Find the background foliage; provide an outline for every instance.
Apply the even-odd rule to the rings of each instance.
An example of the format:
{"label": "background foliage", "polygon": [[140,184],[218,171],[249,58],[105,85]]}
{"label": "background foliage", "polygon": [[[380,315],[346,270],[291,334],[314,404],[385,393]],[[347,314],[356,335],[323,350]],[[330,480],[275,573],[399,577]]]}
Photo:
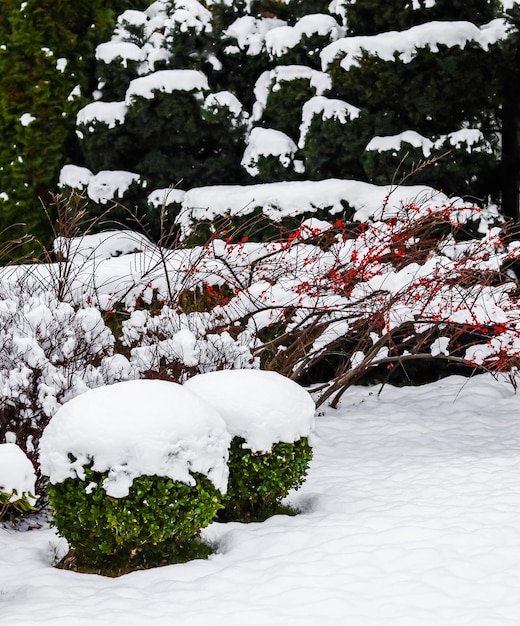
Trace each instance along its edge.
{"label": "background foliage", "polygon": [[[62,164],[69,163],[88,168],[91,176],[109,170],[133,172],[140,182],[127,189],[112,190],[109,198],[125,203],[158,228],[147,198],[152,190],[175,185],[184,190],[203,185],[301,179],[353,178],[387,184],[430,155],[426,150],[402,143],[392,150],[365,151],[373,136],[392,136],[411,129],[435,144],[437,155],[450,151],[434,168],[426,168],[414,182],[424,182],[451,194],[475,196],[482,203],[501,201],[506,215],[518,216],[517,182],[520,162],[517,140],[520,112],[514,69],[518,45],[516,7],[506,13],[511,26],[508,38],[484,49],[474,41],[462,46],[421,47],[409,62],[382,59],[370,52],[369,40],[358,61],[347,70],[340,66],[341,56],[326,66],[320,54],[330,43],[342,37],[372,36],[440,21],[466,20],[479,27],[505,14],[499,0],[474,0],[470,2],[424,2],[367,0],[323,2],[260,0],[250,3],[239,0],[202,2],[182,0],[91,2],[81,8],[63,2],[4,1],[0,10],[0,129],[5,140],[0,148],[0,230],[5,240],[23,232],[12,224],[25,221],[28,231],[45,238],[49,233],[39,199],[55,189]],[[123,120],[111,125],[100,119],[78,126],[79,136],[74,133],[75,115],[89,101],[99,103],[122,102],[132,80],[166,69],[203,71],[209,84],[202,94],[155,92],[153,99],[133,98]],[[279,157],[263,152],[258,158],[257,174],[245,170],[241,163],[254,126],[282,131],[298,149],[281,168]],[[317,94],[325,97],[320,106],[305,110],[317,93],[302,73],[322,70],[329,84]],[[300,67],[291,77],[266,88],[262,82],[265,71]],[[442,142],[451,133],[467,128],[481,132],[480,142]],[[132,53],[116,52],[94,55],[98,42],[132,45]],[[106,205],[92,192],[89,209],[99,215]],[[217,98],[224,92],[236,98],[239,114]],[[346,117],[340,113],[341,103],[359,108],[359,115]],[[67,181],[89,194],[88,182]],[[124,211],[113,215],[124,222]]]}
{"label": "background foliage", "polygon": [[[5,239],[11,239],[26,231],[45,239],[50,234],[47,219],[39,201],[40,196],[46,201],[49,191],[55,190],[59,169],[66,159],[79,156],[74,132],[76,111],[88,100],[95,85],[94,62],[94,47],[109,35],[114,25],[116,16],[127,7],[142,8],[147,4],[146,0],[94,0],[84,3],[72,3],[65,0],[29,0],[21,3],[17,0],[3,0],[0,6],[0,133],[2,140],[0,147],[0,232],[10,229],[1,236]],[[24,222],[24,227],[15,225]]]}

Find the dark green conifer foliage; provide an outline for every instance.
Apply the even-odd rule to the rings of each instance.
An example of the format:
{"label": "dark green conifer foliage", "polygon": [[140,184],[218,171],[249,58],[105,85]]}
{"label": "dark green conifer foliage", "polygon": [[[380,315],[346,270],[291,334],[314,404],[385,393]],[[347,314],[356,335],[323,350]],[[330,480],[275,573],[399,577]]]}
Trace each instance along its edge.
{"label": "dark green conifer foliage", "polygon": [[502,134],[502,159],[500,171],[500,183],[502,191],[502,209],[507,216],[520,222],[520,76],[520,7],[516,5],[508,11],[508,20],[511,26],[511,34],[501,47],[502,54],[497,61],[495,77],[495,85],[498,96],[497,100],[502,103],[499,112]]}
{"label": "dark green conifer foliage", "polygon": [[296,78],[292,80],[281,80],[277,83],[276,88],[271,90],[268,96],[265,109],[262,118],[262,125],[285,133],[295,141],[298,140],[303,104],[316,94],[315,90],[311,85],[309,79],[305,78]]}
{"label": "dark green conifer foliage", "polygon": [[[500,47],[495,45],[486,50],[477,43],[469,42],[464,47],[439,45],[434,52],[428,46],[416,50],[412,59],[406,62],[397,57],[390,62],[363,51],[358,63],[346,70],[341,67],[341,55],[327,68],[333,83],[333,94],[367,112],[355,122],[359,137],[391,136],[411,129],[438,144],[432,157],[449,152],[433,167],[428,167],[413,177],[412,183],[425,183],[450,193],[475,197],[485,201],[490,197],[498,201],[500,194],[497,100],[494,85]],[[402,0],[382,3],[377,0],[359,0],[346,6],[348,29],[351,35],[370,35],[391,30],[400,30],[431,20],[470,20],[477,25],[498,16],[497,2],[435,3],[435,7],[412,9],[412,3]],[[377,183],[387,183],[404,175],[429,157],[419,149],[403,144],[400,150],[393,152],[359,152],[359,159],[364,171],[364,178]],[[443,143],[442,138],[463,128],[479,129],[485,139],[475,145]],[[311,153],[307,160],[316,159]]]}
{"label": "dark green conifer foliage", "polygon": [[[176,185],[181,189],[204,185],[278,181],[294,179],[353,178],[385,184],[399,179],[423,160],[449,151],[436,165],[420,170],[410,182],[430,184],[449,193],[496,200],[502,194],[507,171],[520,174],[518,142],[502,141],[509,166],[500,170],[500,131],[518,127],[520,100],[506,69],[517,62],[515,37],[485,49],[475,42],[457,46],[418,47],[409,59],[382,60],[366,48],[358,62],[347,69],[341,67],[341,55],[323,69],[320,51],[342,32],[304,34],[283,53],[271,50],[263,39],[268,29],[282,25],[295,26],[301,18],[318,13],[333,16],[349,37],[374,35],[439,21],[467,20],[479,27],[502,14],[499,0],[438,0],[434,3],[408,0],[363,0],[338,2],[301,0],[233,0],[190,5],[191,17],[184,20],[186,6],[177,0],[150,11],[166,11],[168,17],[147,30],[131,14],[119,19],[115,32],[110,27],[110,10],[144,9],[150,2],[96,1],[74,9],[61,0],[34,24],[13,0],[2,4],[5,49],[0,50],[0,69],[10,63],[14,66],[0,80],[0,127],[6,140],[0,151],[0,191],[5,199],[4,224],[20,215],[19,206],[27,206],[54,185],[60,164],[65,162],[85,166],[95,174],[103,170],[124,170],[138,174],[141,180],[127,195],[142,217],[151,217],[146,195],[154,189]],[[179,88],[155,91],[154,97],[133,97],[123,118],[114,125],[95,120],[78,127],[82,137],[77,144],[71,123],[79,107],[87,103],[86,98],[67,99],[73,87],[80,84],[85,95],[97,89],[96,97],[107,103],[125,101],[131,80],[162,69],[199,70],[207,77],[208,87],[192,93]],[[272,84],[262,116],[255,114],[255,101],[263,96],[254,88],[263,72],[285,65],[299,65],[329,73],[333,87],[321,95],[357,107],[361,113],[352,117],[332,113],[327,101],[307,120],[306,137],[300,137],[304,105],[317,93],[305,76]],[[300,147],[294,158],[304,162],[305,172],[283,167],[276,156],[258,155],[256,176],[252,176],[240,165],[248,139],[249,129],[257,126],[283,131]],[[87,73],[93,63],[93,41],[107,41],[112,31],[118,39],[146,49],[152,36],[161,41],[150,64],[119,57],[98,60],[96,72]],[[393,136],[411,129],[436,145],[432,153],[405,143],[390,151],[365,150],[374,136]],[[453,132],[471,128],[483,133],[478,143],[450,142]],[[238,114],[215,96],[223,90],[232,93],[252,119]],[[19,118],[27,112],[36,118],[24,127]],[[68,59],[62,73],[56,67],[56,58]],[[20,63],[11,62],[16,43]],[[36,7],[36,0],[29,0],[26,6]],[[88,25],[94,22],[102,26],[94,30]],[[243,37],[249,27],[253,37]],[[46,37],[34,34],[40,28]]]}
{"label": "dark green conifer foliage", "polygon": [[401,31],[429,21],[469,21],[475,24],[480,25],[488,22],[496,17],[500,9],[500,2],[496,0],[437,0],[434,5],[427,7],[427,3],[421,0],[419,9],[414,7],[415,3],[411,0],[358,0],[353,3],[344,1],[348,32],[354,35],[372,35],[392,30]]}
{"label": "dark green conifer foliage", "polygon": [[47,232],[47,221],[38,198],[47,199],[48,192],[55,188],[60,167],[64,160],[64,154],[77,154],[74,132],[75,115],[80,105],[85,103],[84,94],[88,94],[93,86],[93,56],[96,43],[106,37],[113,25],[115,16],[129,6],[143,5],[145,0],[93,0],[83,3],[75,3],[64,0],[2,0],[0,8],[0,133],[2,140],[0,148],[0,231],[9,230],[0,237],[5,238],[19,235],[25,228],[11,228],[14,223],[25,222],[27,230],[46,240]]}
{"label": "dark green conifer foliage", "polygon": [[314,115],[306,136],[305,145],[302,151],[307,176],[312,179],[341,178],[362,180],[365,176],[363,165],[360,155],[364,154],[365,147],[372,137],[371,124],[366,123],[364,117],[367,112],[362,112],[359,119],[348,121],[344,124],[333,118],[323,119],[321,115]]}

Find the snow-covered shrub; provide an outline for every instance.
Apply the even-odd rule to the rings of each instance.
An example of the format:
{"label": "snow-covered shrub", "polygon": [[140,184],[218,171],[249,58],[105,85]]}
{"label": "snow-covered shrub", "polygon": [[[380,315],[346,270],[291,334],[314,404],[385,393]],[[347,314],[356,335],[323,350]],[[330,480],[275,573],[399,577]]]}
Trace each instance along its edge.
{"label": "snow-covered shrub", "polygon": [[396,163],[399,163],[399,176],[413,175],[414,182],[418,184],[427,181],[437,187],[445,189],[449,183],[448,190],[470,190],[477,195],[480,191],[475,181],[474,172],[479,170],[481,179],[487,186],[494,175],[495,159],[493,155],[496,149],[484,136],[480,130],[468,127],[458,131],[438,136],[432,140],[414,131],[405,131],[396,135],[372,137],[365,149],[361,161],[366,176],[375,183],[383,183],[388,180],[389,172],[396,171]]}
{"label": "snow-covered shrub", "polygon": [[182,382],[195,374],[222,369],[253,368],[258,366],[258,360],[252,355],[253,333],[249,330],[242,330],[232,336],[229,331],[219,327],[208,311],[193,311],[187,314],[174,310],[171,306],[163,305],[155,315],[145,309],[134,310],[122,324],[121,341],[123,348],[129,349],[129,365],[141,377],[166,379],[175,382]]}
{"label": "snow-covered shrub", "polygon": [[279,511],[281,501],[292,489],[296,489],[303,484],[312,455],[308,439],[314,423],[314,403],[308,392],[292,381],[274,372],[247,370],[233,370],[208,373],[196,376],[187,381],[184,386],[204,398],[217,409],[223,417],[232,436],[229,461],[229,483],[224,501],[225,507],[218,517],[225,520],[261,520]]}
{"label": "snow-covered shrub", "polygon": [[[324,383],[318,403],[338,401],[341,394],[350,384],[380,380],[403,384],[426,382],[451,373],[468,374],[477,371],[511,372],[514,376],[519,364],[518,281],[513,271],[520,251],[513,234],[492,206],[486,209],[444,196],[424,186],[388,188],[350,183],[359,195],[352,198],[351,221],[339,218],[327,223],[307,221],[291,233],[272,242],[213,241],[213,253],[234,269],[226,279],[235,293],[228,303],[214,308],[211,315],[228,328],[236,324],[251,331],[255,339],[253,353],[260,358],[262,368],[273,370],[306,384]],[[285,183],[284,190],[298,189],[298,183]],[[308,197],[296,196],[303,211]],[[340,214],[341,205],[333,212]]]}
{"label": "snow-covered shrub", "polygon": [[36,476],[31,462],[19,447],[13,443],[0,444],[0,522],[9,512],[25,512],[33,509],[36,502],[35,493]]}
{"label": "snow-covered shrub", "polygon": [[89,391],[65,404],[51,420],[42,437],[40,455],[42,472],[49,480],[47,491],[56,528],[71,544],[79,567],[92,567],[105,573],[122,573],[137,568],[162,564],[190,557],[194,546],[198,556],[204,548],[198,539],[200,530],[211,522],[221,505],[222,494],[226,489],[228,474],[227,462],[230,437],[224,422],[216,410],[188,390],[174,383],[154,380],[124,382]]}
{"label": "snow-covered shrub", "polygon": [[[134,378],[162,378],[181,383],[191,376],[216,370],[261,368],[276,371],[305,385],[323,385],[316,403],[335,402],[349,385],[377,381],[399,384],[426,382],[451,373],[469,374],[478,371],[508,372],[515,383],[520,355],[519,287],[516,272],[520,250],[514,234],[492,206],[486,209],[447,197],[425,186],[380,187],[357,181],[327,180],[244,186],[205,187],[183,194],[178,226],[186,237],[204,220],[210,229],[220,223],[203,246],[167,248],[155,245],[141,237],[134,243],[110,233],[64,243],[66,266],[60,263],[0,269],[3,299],[0,305],[0,378],[1,442],[6,429],[15,433],[20,447],[32,454],[40,429],[62,403],[91,387]],[[234,219],[254,220],[269,219],[271,239],[253,242],[234,228]],[[69,303],[41,289],[41,284],[54,285],[52,275],[61,272],[60,292],[70,299]],[[299,225],[284,232],[285,219]],[[119,256],[110,255],[111,244]]]}
{"label": "snow-covered shrub", "polygon": [[2,440],[7,432],[14,433],[16,443],[36,462],[35,452],[42,430],[63,401],[91,387],[96,387],[107,382],[100,367],[104,357],[111,354],[114,342],[113,335],[106,326],[98,309],[88,306],[78,307],[59,300],[55,293],[41,289],[35,291],[27,290],[23,282],[17,285],[0,285],[0,398],[0,420]]}
{"label": "snow-covered shrub", "polygon": [[229,461],[230,476],[227,495],[224,501],[225,508],[218,513],[218,518],[227,521],[260,521],[279,512],[291,512],[290,507],[282,507],[281,502],[291,489],[298,489],[304,482],[312,455],[312,451],[307,437],[303,437],[292,443],[274,443],[268,452],[250,450],[242,437],[234,437],[231,443]]}

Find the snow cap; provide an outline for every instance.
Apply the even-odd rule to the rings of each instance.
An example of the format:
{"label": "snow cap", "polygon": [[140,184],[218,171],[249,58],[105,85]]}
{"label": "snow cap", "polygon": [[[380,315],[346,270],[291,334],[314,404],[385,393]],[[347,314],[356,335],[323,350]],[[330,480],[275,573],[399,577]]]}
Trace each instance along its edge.
{"label": "snow cap", "polygon": [[176,383],[158,380],[131,380],[93,389],[69,401],[58,410],[43,433],[40,444],[41,471],[53,483],[59,483],[70,477],[85,480],[84,468],[92,462],[92,470],[109,473],[102,486],[110,497],[127,497],[134,478],[143,475],[158,475],[193,485],[195,481],[191,473],[201,473],[208,477],[216,488],[224,492],[227,486],[228,472],[227,464],[230,439],[225,423],[216,410],[202,399]]}
{"label": "snow cap", "polygon": [[10,502],[15,502],[25,496],[27,500],[31,505],[35,505],[36,499],[27,494],[35,494],[35,486],[36,478],[33,466],[31,462],[22,450],[14,443],[5,443],[0,445],[0,491],[11,495],[9,499]]}
{"label": "snow cap", "polygon": [[291,443],[311,433],[314,425],[315,404],[308,392],[295,382],[275,372],[245,369],[243,370],[226,370],[206,373],[194,376],[185,383],[184,387],[199,395],[216,408],[225,420],[231,435],[245,438],[245,447],[255,451],[269,451],[274,443],[281,442]]}

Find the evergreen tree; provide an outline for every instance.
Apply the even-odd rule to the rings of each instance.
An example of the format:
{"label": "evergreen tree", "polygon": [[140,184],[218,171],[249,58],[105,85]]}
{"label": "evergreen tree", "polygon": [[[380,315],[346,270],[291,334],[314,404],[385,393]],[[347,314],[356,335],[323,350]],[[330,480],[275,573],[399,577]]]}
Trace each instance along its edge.
{"label": "evergreen tree", "polygon": [[[116,170],[135,183],[126,195],[123,187],[114,186],[118,194],[112,198],[137,209],[140,217],[150,220],[152,209],[146,200],[152,191],[171,186],[186,190],[194,186],[302,179],[355,178],[382,184],[401,181],[423,182],[451,194],[472,196],[484,202],[506,199],[501,151],[503,143],[514,171],[519,172],[518,156],[499,135],[517,121],[518,99],[505,77],[516,52],[515,35],[507,32],[499,0],[388,0],[336,0],[316,3],[302,0],[205,0],[158,0],[141,11],[127,11],[120,16],[111,38],[96,49],[98,85],[92,102],[78,112],[79,151],[68,150],[68,161],[84,168],[63,178],[66,184],[87,190],[92,201],[99,203],[98,186],[106,171]],[[186,88],[185,78],[198,75],[198,87]]]}
{"label": "evergreen tree", "polygon": [[[381,184],[396,179],[415,169],[417,164],[437,155],[446,155],[433,166],[425,168],[414,176],[413,183],[425,182],[450,194],[469,195],[485,200],[499,198],[500,188],[498,173],[500,124],[495,85],[496,68],[500,54],[498,45],[486,39],[486,23],[499,14],[498,2],[479,0],[472,2],[409,2],[404,0],[382,3],[375,0],[359,0],[344,6],[349,35],[347,47],[338,46],[335,53],[322,53],[332,78],[334,95],[362,109],[364,113],[356,122],[356,134],[366,140],[364,154],[359,155],[367,179]],[[415,136],[412,145],[406,141],[405,136]],[[359,49],[352,51],[355,42],[359,42]],[[371,140],[374,136],[382,137],[379,142]],[[389,52],[395,42],[395,53]],[[401,42],[401,35],[393,31],[404,31]],[[458,25],[454,21],[467,23]]]}
{"label": "evergreen tree", "polygon": [[[60,167],[63,163],[65,152],[73,156],[77,151],[74,130],[75,114],[92,88],[93,54],[96,43],[105,38],[113,25],[115,16],[128,5],[143,4],[143,0],[93,0],[83,3],[72,3],[65,0],[2,0],[0,7],[0,134],[3,140],[0,146],[0,230],[3,238],[15,237],[25,229],[45,240],[48,232],[48,225],[38,197],[46,200],[49,192],[55,188]],[[26,227],[13,228],[13,224],[24,222]]]}

